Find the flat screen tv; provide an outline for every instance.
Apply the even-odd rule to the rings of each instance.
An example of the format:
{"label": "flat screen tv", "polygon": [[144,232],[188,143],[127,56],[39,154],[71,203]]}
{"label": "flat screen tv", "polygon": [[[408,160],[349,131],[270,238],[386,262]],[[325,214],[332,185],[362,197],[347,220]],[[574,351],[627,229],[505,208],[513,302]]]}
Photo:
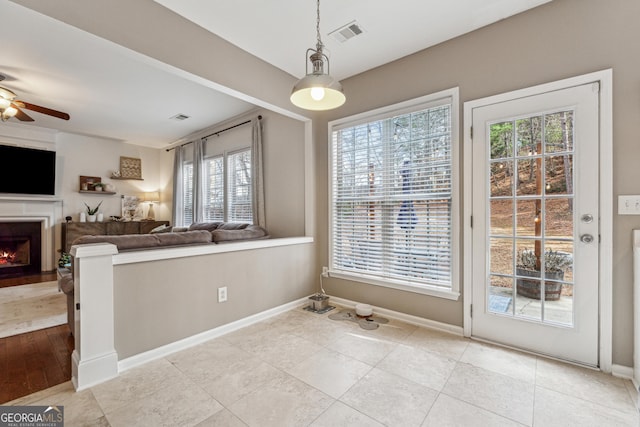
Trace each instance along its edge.
{"label": "flat screen tv", "polygon": [[4,145],[0,145],[0,193],[22,194],[35,195],[55,195],[56,162],[56,153],[52,151]]}

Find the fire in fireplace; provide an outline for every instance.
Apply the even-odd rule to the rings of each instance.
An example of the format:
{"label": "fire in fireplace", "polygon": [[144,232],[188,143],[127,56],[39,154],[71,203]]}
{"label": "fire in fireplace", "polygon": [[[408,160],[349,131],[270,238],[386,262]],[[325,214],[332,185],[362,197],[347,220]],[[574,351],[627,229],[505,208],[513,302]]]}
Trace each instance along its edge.
{"label": "fire in fireplace", "polygon": [[28,237],[21,238],[9,239],[0,238],[0,268],[4,268],[16,266],[25,266],[30,264],[30,249],[29,251],[30,241]]}
{"label": "fire in fireplace", "polygon": [[5,222],[0,224],[0,276],[19,276],[27,274],[39,273],[41,269],[41,222]]}

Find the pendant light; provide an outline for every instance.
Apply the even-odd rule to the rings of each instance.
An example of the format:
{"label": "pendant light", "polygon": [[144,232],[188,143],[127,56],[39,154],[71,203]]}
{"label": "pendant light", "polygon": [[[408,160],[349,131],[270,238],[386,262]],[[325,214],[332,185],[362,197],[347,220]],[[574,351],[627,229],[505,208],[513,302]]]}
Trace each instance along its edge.
{"label": "pendant light", "polygon": [[[290,99],[293,104],[303,109],[320,111],[333,109],[342,105],[347,100],[342,89],[342,85],[329,74],[329,59],[323,52],[323,46],[320,35],[320,0],[317,0],[317,21],[316,25],[317,39],[316,49],[308,48],[305,55],[306,69],[306,73],[305,77],[298,81],[293,88]],[[312,65],[312,71],[310,74],[308,69],[309,61]],[[327,64],[327,73],[324,72],[324,65],[325,59]]]}

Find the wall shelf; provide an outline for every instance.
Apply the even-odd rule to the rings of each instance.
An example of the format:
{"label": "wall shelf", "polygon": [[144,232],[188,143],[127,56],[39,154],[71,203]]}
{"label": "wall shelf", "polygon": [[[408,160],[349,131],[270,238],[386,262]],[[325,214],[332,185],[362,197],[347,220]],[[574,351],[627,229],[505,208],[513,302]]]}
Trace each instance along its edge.
{"label": "wall shelf", "polygon": [[117,180],[138,180],[142,181],[144,180],[143,178],[129,177],[119,177],[111,176],[110,179]]}
{"label": "wall shelf", "polygon": [[117,193],[115,192],[104,191],[86,190],[79,190],[79,193],[92,194],[113,195]]}

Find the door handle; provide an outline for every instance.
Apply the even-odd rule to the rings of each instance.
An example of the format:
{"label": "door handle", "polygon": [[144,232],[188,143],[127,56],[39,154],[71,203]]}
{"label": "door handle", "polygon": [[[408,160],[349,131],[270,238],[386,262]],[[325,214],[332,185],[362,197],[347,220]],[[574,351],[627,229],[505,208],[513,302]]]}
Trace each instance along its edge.
{"label": "door handle", "polygon": [[584,234],[580,236],[580,241],[587,244],[592,243],[594,239],[593,235],[589,234]]}

